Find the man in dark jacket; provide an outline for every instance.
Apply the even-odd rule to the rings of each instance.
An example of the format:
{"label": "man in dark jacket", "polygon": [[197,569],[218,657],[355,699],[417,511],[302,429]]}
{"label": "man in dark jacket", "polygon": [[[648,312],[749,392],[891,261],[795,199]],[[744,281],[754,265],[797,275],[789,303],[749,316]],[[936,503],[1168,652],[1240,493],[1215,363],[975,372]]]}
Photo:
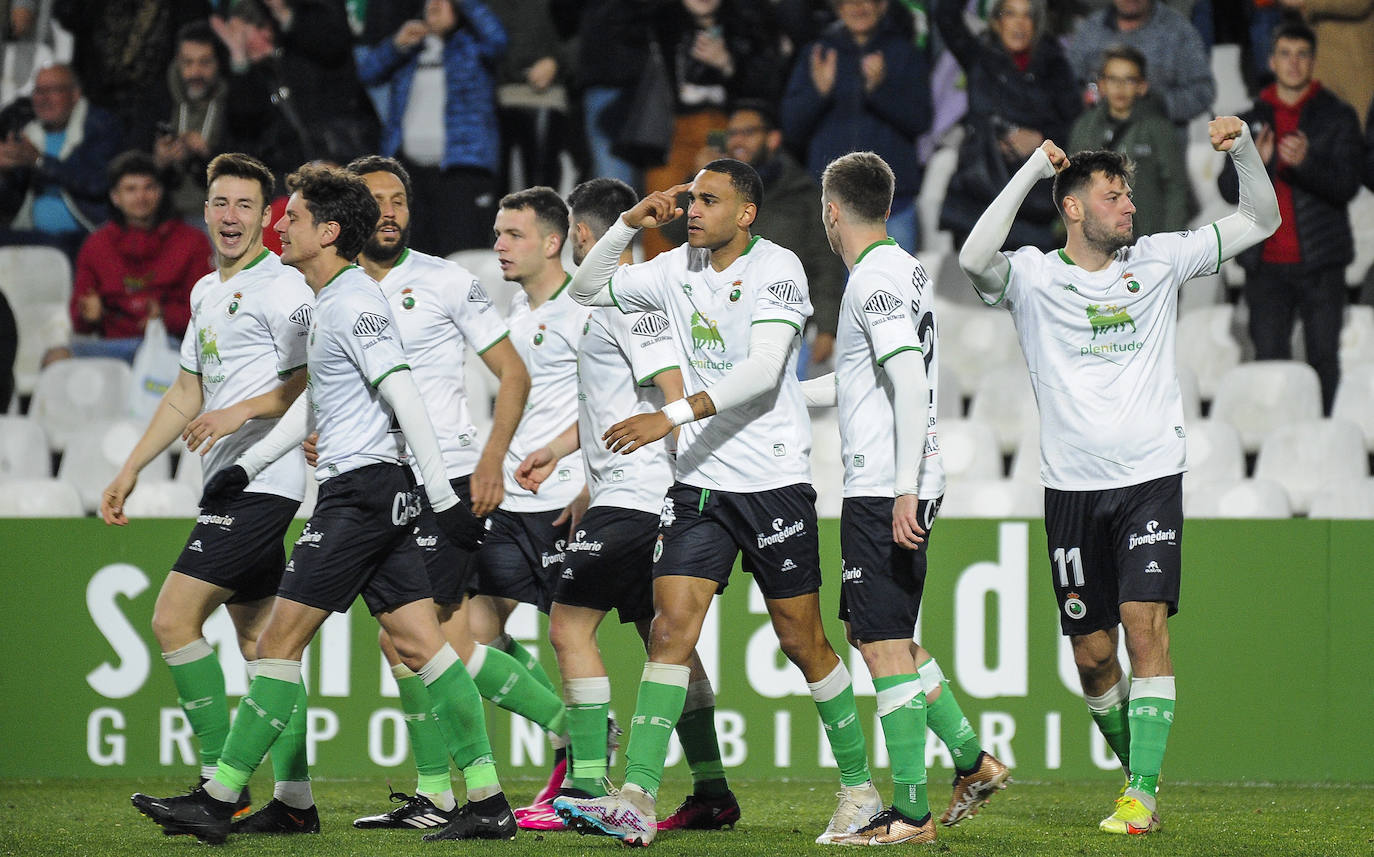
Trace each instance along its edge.
{"label": "man in dark jacket", "polygon": [[[1315,34],[1304,24],[1295,21],[1277,29],[1271,50],[1270,67],[1277,80],[1261,92],[1252,109],[1240,117],[1251,126],[1257,148],[1272,177],[1283,221],[1275,235],[1238,257],[1248,274],[1244,291],[1250,311],[1249,328],[1258,359],[1290,359],[1294,312],[1302,319],[1307,359],[1320,377],[1324,412],[1329,416],[1339,379],[1338,342],[1346,293],[1344,269],[1355,257],[1347,205],[1358,190],[1362,158],[1360,125],[1354,109],[1324,89],[1312,76],[1316,47]],[[1237,200],[1237,179],[1229,161],[1218,182],[1222,194],[1230,203]]]}

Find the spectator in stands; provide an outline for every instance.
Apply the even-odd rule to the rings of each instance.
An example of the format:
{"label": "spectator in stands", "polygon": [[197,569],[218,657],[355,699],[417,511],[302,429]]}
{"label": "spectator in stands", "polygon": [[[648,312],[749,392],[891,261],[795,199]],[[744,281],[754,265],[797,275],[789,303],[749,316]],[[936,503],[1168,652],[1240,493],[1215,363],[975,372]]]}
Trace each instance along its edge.
{"label": "spectator in stands", "polygon": [[229,53],[229,147],[259,156],[280,179],[307,161],[320,159],[342,164],[359,155],[377,151],[378,121],[354,67],[351,33],[342,0],[232,0],[227,17],[213,16],[209,22]]}
{"label": "spectator in stands", "polygon": [[0,232],[0,245],[44,244],[58,247],[74,257],[86,235],[106,218],[106,168],[111,158],[119,151],[120,135],[117,118],[85,100],[78,79],[69,65],[52,65],[39,71],[33,93],[34,119],[0,142],[0,208],[10,227]]}
{"label": "spectator in stands", "polygon": [[17,0],[10,4],[8,11],[8,26],[4,27],[3,40],[0,47],[0,105],[7,105],[21,96],[31,95],[35,77],[39,69],[55,61],[55,56],[51,48],[40,38],[36,28],[36,12],[34,0]]}
{"label": "spectator in stands", "polygon": [[498,195],[496,184],[501,151],[494,94],[495,67],[507,49],[507,36],[499,20],[483,0],[425,0],[422,19],[406,20],[393,36],[361,51],[360,74],[365,84],[389,83],[389,113],[385,125],[380,153],[400,159],[412,177],[413,194],[410,200],[413,228],[411,247],[433,255],[446,256],[455,251],[489,246]]}
{"label": "spectator in stands", "polygon": [[1181,146],[1183,128],[1190,119],[1210,109],[1216,91],[1207,50],[1199,33],[1181,13],[1155,0],[1113,0],[1111,6],[1086,17],[1076,31],[1070,44],[1068,58],[1081,87],[1086,87],[1095,80],[1102,51],[1115,44],[1125,44],[1135,48],[1150,61],[1152,82],[1150,96],[1161,101],[1165,114],[1179,129]]}
{"label": "spectator in stands", "polygon": [[[1237,257],[1247,273],[1244,292],[1249,308],[1249,328],[1258,359],[1290,359],[1294,314],[1303,321],[1306,358],[1320,377],[1324,413],[1329,416],[1339,379],[1338,340],[1347,293],[1344,270],[1355,256],[1348,204],[1359,188],[1363,143],[1356,111],[1328,91],[1313,75],[1317,45],[1314,32],[1296,20],[1276,29],[1269,62],[1276,82],[1263,90],[1250,111],[1240,115],[1251,127],[1257,150],[1272,176],[1283,222],[1271,238]],[[1233,203],[1237,200],[1237,177],[1229,163],[1218,179],[1222,196]]]}
{"label": "spectator in stands", "polygon": [[889,235],[909,252],[916,252],[919,234],[915,206],[924,170],[917,156],[915,141],[930,125],[932,116],[929,60],[888,14],[888,0],[830,0],[839,20],[798,53],[782,102],[781,119],[785,139],[795,151],[805,152],[807,168],[816,182],[832,159],[853,151],[872,150],[890,165],[896,177],[895,194],[887,226]]}
{"label": "spectator in stands", "polygon": [[71,307],[73,330],[78,335],[67,349],[55,349],[45,356],[44,364],[70,356],[117,357],[131,362],[149,319],[162,318],[172,347],[177,347],[190,318],[190,292],[196,281],[210,270],[210,245],[205,234],[175,217],[153,158],[142,151],[128,151],[117,156],[109,165],[109,195],[114,211],[111,221],[92,233],[85,241],[76,260]]}
{"label": "spectator in stands", "polygon": [[[963,122],[966,133],[960,148],[959,160],[940,211],[940,227],[952,231],[956,248],[962,246],[973,225],[1018,168],[1046,139],[1066,140],[1072,122],[1082,108],[1072,72],[1055,39],[1045,36],[1044,0],[997,0],[990,9],[988,33],[975,36],[965,19],[961,0],[936,0],[934,19],[944,42],[966,72],[969,106]],[[1029,192],[1007,237],[1007,247],[1031,245],[1047,250],[1059,246],[1059,218],[1047,179],[1040,188]]]}
{"label": "spectator in stands", "polygon": [[1135,204],[1134,229],[1139,236],[1186,229],[1188,219],[1188,178],[1185,159],[1174,127],[1163,114],[1155,101],[1145,98],[1149,88],[1146,58],[1134,48],[1119,44],[1105,51],[1097,81],[1099,96],[1097,104],[1079,117],[1069,136],[1068,152],[1109,149],[1123,153],[1134,163],[1133,200]]}
{"label": "spectator in stands", "polygon": [[207,22],[195,22],[184,27],[178,32],[176,56],[167,73],[167,87],[171,103],[168,121],[160,125],[153,149],[155,161],[170,181],[172,206],[182,218],[202,223],[206,196],[205,171],[210,159],[225,149],[227,133],[228,86],[224,79],[221,44]]}
{"label": "spectator in stands", "polygon": [[85,86],[86,97],[94,104],[114,113],[121,122],[123,141],[110,141],[116,149],[151,149],[156,123],[161,117],[160,99],[164,75],[173,55],[176,33],[186,24],[207,17],[212,4],[202,0],[59,0],[52,5],[55,18],[74,37],[72,65]]}
{"label": "spectator in stands", "polygon": [[658,0],[587,0],[582,8],[578,33],[578,60],[575,74],[582,101],[585,132],[594,176],[619,179],[642,191],[643,187],[638,164],[616,152],[616,133],[628,114],[637,83],[648,59],[653,13]]}
{"label": "spectator in stands", "polygon": [[1277,0],[1283,7],[1300,14],[1313,30],[1322,47],[1313,74],[1328,90],[1359,111],[1374,97],[1374,4],[1368,0]]}
{"label": "spectator in stands", "polygon": [[497,97],[499,126],[502,143],[499,189],[502,194],[520,189],[511,185],[509,178],[511,151],[518,148],[523,179],[522,187],[540,185],[558,188],[564,184],[560,153],[573,148],[573,127],[570,122],[566,71],[574,60],[568,44],[559,38],[551,11],[550,0],[526,0],[522,2],[496,3],[492,6],[509,38],[507,51],[497,70]]}

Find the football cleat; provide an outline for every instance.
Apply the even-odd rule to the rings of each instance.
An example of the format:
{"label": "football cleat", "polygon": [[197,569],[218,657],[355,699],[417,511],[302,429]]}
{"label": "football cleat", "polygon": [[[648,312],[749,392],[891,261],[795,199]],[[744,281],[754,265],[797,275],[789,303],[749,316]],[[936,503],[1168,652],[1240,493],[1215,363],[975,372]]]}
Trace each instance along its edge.
{"label": "football cleat", "polygon": [[1148,834],[1158,829],[1161,824],[1158,814],[1137,797],[1123,795],[1116,800],[1113,813],[1101,821],[1099,825],[1100,830],[1111,834],[1140,835]]}
{"label": "football cleat", "polygon": [[675,811],[657,824],[657,830],[689,829],[696,830],[714,830],[728,827],[733,828],[740,818],[741,812],[736,798],[732,792],[728,792],[722,797],[702,797],[690,793]]}
{"label": "football cleat", "polygon": [[870,781],[857,786],[843,786],[837,794],[839,803],[825,831],[814,840],[818,844],[829,844],[844,836],[856,832],[884,809],[881,797]]}
{"label": "football cleat", "polygon": [[473,802],[468,802],[456,810],[451,821],[441,830],[423,835],[423,841],[430,842],[452,840],[482,839],[493,840],[513,840],[517,832],[517,824],[511,809],[503,796],[500,796],[499,804],[495,812],[483,814],[476,809]]}
{"label": "football cleat", "polygon": [[911,820],[893,808],[888,808],[872,817],[867,824],[851,834],[839,837],[833,840],[834,844],[847,845],[873,845],[924,844],[934,843],[936,839],[936,829],[930,814],[926,815],[924,821],[919,823]]}
{"label": "football cleat", "polygon": [[943,826],[954,826],[963,820],[977,814],[982,807],[988,803],[995,792],[1006,788],[1009,778],[1009,769],[991,754],[982,751],[979,757],[977,767],[970,773],[963,775],[956,774],[949,806],[939,819]]}
{"label": "football cleat", "polygon": [[211,796],[202,787],[197,787],[187,794],[168,798],[156,798],[139,792],[130,797],[132,805],[163,828],[164,832],[170,835],[188,834],[211,844],[222,844],[228,836],[236,804],[217,800]]}
{"label": "football cleat", "polygon": [[647,846],[653,842],[657,829],[656,820],[651,811],[647,813],[641,810],[621,792],[603,797],[591,798],[556,797],[553,803],[554,809],[570,828],[584,834],[602,834],[618,838],[622,843],[632,846]]}
{"label": "football cleat", "polygon": [[452,821],[455,810],[447,811],[440,809],[429,799],[418,794],[413,796],[391,790],[389,797],[391,801],[402,805],[384,813],[355,819],[352,826],[361,829],[417,829],[439,827]]}
{"label": "football cleat", "polygon": [[318,812],[314,805],[304,810],[296,809],[275,798],[256,812],[232,824],[230,832],[234,834],[318,834],[321,828]]}

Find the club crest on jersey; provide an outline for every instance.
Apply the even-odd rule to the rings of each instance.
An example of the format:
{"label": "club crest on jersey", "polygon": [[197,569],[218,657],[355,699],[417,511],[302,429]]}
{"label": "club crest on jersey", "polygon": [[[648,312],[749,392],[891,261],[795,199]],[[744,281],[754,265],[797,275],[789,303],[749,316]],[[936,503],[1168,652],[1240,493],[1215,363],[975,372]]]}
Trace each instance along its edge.
{"label": "club crest on jersey", "polygon": [[301,304],[289,317],[289,321],[302,327],[309,328],[313,319],[313,308],[308,304]]}
{"label": "club crest on jersey", "polygon": [[800,304],[803,300],[802,290],[791,279],[771,284],[767,288],[768,292],[778,299],[788,304]]}
{"label": "club crest on jersey", "polygon": [[873,315],[889,315],[903,305],[902,301],[894,295],[884,290],[877,290],[863,305],[864,312]]}
{"label": "club crest on jersey", "polygon": [[377,337],[389,326],[390,321],[386,316],[365,312],[360,314],[352,329],[352,335],[359,337]]}
{"label": "club crest on jersey", "polygon": [[729,294],[728,298],[730,302],[737,302],[740,298],[742,293],[741,289],[742,285],[742,280],[737,280],[732,283],[732,290]]}
{"label": "club crest on jersey", "polygon": [[401,293],[403,297],[401,302],[402,308],[408,311],[413,309],[416,304],[415,298],[413,296],[413,289],[407,287],[402,289]]}
{"label": "club crest on jersey", "polygon": [[538,346],[542,344],[545,338],[544,333],[546,329],[546,324],[540,323],[532,339],[532,343],[534,346]]}
{"label": "club crest on jersey", "polygon": [[489,298],[479,280],[474,279],[470,287],[467,297],[468,302],[481,303],[489,303]]}
{"label": "club crest on jersey", "polygon": [[1132,318],[1127,311],[1117,306],[1109,305],[1104,307],[1094,304],[1086,307],[1086,314],[1092,329],[1092,338],[1096,339],[1099,333],[1108,333],[1125,330],[1128,324],[1132,333],[1136,332],[1136,326]]}
{"label": "club crest on jersey", "polygon": [[1070,619],[1079,620],[1083,619],[1087,612],[1085,603],[1075,591],[1068,594],[1063,607],[1065,613]]}
{"label": "club crest on jersey", "polygon": [[240,302],[243,296],[241,292],[234,292],[230,301],[226,308],[226,315],[231,318],[236,314],[240,307]]}
{"label": "club crest on jersey", "polygon": [[646,313],[640,320],[635,323],[631,329],[634,334],[647,337],[655,337],[662,333],[668,328],[669,324],[663,316],[653,313]]}
{"label": "club crest on jersey", "polygon": [[694,350],[725,350],[725,344],[717,326],[717,322],[710,319],[699,312],[694,312],[691,318],[691,327]]}

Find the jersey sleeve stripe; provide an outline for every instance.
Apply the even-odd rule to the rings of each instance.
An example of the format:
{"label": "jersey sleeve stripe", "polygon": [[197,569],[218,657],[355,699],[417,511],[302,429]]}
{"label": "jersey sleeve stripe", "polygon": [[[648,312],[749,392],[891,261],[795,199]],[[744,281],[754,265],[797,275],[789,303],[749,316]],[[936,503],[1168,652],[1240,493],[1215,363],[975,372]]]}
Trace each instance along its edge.
{"label": "jersey sleeve stripe", "polygon": [[674,364],[660,368],[637,380],[637,386],[644,386],[648,384],[658,375],[670,370],[681,369],[677,364]]}
{"label": "jersey sleeve stripe", "polygon": [[404,370],[410,370],[411,367],[407,364],[403,363],[396,366],[388,370],[370,383],[373,388],[377,388],[385,378],[397,371]]}
{"label": "jersey sleeve stripe", "polygon": [[301,369],[306,368],[307,364],[304,363],[285,370],[278,371],[277,375],[280,378],[284,378],[289,376]]}
{"label": "jersey sleeve stripe", "polygon": [[[1002,302],[1009,287],[1011,272],[1010,260],[1008,260],[1008,266],[1004,278],[1003,286],[1002,290],[994,300],[989,300],[984,292],[974,283],[975,291],[982,302],[988,306],[996,306]],[[1002,254],[1004,258],[1006,254]]]}
{"label": "jersey sleeve stripe", "polygon": [[889,359],[899,353],[906,351],[914,351],[918,353],[923,353],[923,348],[916,346],[907,345],[898,348],[876,359],[877,365],[881,366]]}
{"label": "jersey sleeve stripe", "polygon": [[509,338],[509,330],[506,330],[492,342],[483,348],[476,351],[479,356],[484,354],[503,340]]}
{"label": "jersey sleeve stripe", "polygon": [[184,364],[179,367],[184,371],[196,376],[198,377],[202,374],[198,370],[186,367]]}
{"label": "jersey sleeve stripe", "polygon": [[1217,244],[1217,263],[1215,273],[1220,273],[1223,262],[1222,253],[1222,243],[1219,228],[1215,221],[1211,224],[1213,229]]}
{"label": "jersey sleeve stripe", "polygon": [[614,294],[613,287],[613,279],[607,281],[606,287],[614,306],[623,313],[627,312],[622,305],[620,305]]}
{"label": "jersey sleeve stripe", "polygon": [[757,319],[751,322],[751,326],[767,323],[781,323],[786,324],[801,332],[801,327],[796,322],[786,319],[765,318],[767,319]]}

